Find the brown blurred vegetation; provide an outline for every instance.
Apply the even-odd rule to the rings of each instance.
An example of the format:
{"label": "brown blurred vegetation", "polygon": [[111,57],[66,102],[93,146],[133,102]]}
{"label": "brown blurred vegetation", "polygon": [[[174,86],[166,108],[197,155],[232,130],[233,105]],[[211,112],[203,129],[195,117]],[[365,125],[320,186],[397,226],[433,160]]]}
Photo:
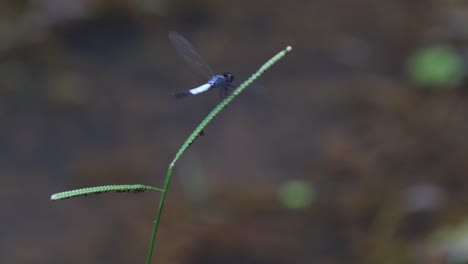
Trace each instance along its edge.
{"label": "brown blurred vegetation", "polygon": [[[212,123],[177,166],[155,248],[154,263],[455,263],[452,248],[433,238],[435,233],[464,222],[468,204],[466,100],[464,84],[450,89],[419,87],[408,79],[405,73],[405,60],[419,47],[433,43],[446,43],[462,53],[466,50],[468,11],[464,1],[148,1],[45,0],[41,1],[0,1],[0,160],[2,221],[0,263],[144,263],[159,195],[151,193],[136,195],[109,194],[57,202],[48,201],[50,194],[65,190],[96,185],[139,183],[162,186],[167,166],[187,135],[219,100],[213,92],[178,103],[170,99],[169,94],[201,83],[179,59],[167,40],[168,30],[181,31],[215,69],[233,71],[240,82],[268,58],[288,44],[295,50],[260,79],[261,86],[247,91]],[[309,208],[289,209],[279,201],[277,194],[282,183],[299,178],[314,187],[315,201]]]}

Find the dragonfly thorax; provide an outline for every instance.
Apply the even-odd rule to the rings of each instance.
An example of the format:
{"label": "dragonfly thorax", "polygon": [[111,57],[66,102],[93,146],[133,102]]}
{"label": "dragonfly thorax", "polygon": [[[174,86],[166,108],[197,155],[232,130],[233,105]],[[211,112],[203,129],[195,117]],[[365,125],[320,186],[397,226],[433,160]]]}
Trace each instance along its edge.
{"label": "dragonfly thorax", "polygon": [[216,75],[210,78],[209,82],[207,83],[214,87],[222,87],[232,82],[234,77],[233,76],[231,73],[227,73],[227,72],[222,75]]}

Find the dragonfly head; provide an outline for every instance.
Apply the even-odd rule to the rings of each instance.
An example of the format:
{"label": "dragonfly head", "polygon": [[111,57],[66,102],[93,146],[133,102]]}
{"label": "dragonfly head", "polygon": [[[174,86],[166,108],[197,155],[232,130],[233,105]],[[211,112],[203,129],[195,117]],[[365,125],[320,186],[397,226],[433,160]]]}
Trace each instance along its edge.
{"label": "dragonfly head", "polygon": [[234,80],[234,76],[230,73],[229,72],[225,72],[224,74],[223,72],[223,75],[225,79],[226,83],[230,83]]}

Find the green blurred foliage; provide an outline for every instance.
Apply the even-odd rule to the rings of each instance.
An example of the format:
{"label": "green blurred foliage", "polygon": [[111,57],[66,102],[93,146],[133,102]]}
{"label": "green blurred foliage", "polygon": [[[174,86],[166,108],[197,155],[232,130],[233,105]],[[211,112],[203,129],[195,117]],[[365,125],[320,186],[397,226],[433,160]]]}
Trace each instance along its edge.
{"label": "green blurred foliage", "polygon": [[423,48],[424,49],[419,50],[410,57],[407,64],[407,68],[410,79],[419,86],[428,87],[434,87],[442,89],[447,88],[456,88],[461,85],[466,77],[463,60],[457,52],[448,46],[440,45],[436,45]]}
{"label": "green blurred foliage", "polygon": [[292,180],[285,183],[280,187],[279,197],[282,203],[287,207],[293,209],[298,209],[307,207],[311,205],[313,201],[314,197],[314,193],[311,187],[309,187],[307,183],[299,180]]}

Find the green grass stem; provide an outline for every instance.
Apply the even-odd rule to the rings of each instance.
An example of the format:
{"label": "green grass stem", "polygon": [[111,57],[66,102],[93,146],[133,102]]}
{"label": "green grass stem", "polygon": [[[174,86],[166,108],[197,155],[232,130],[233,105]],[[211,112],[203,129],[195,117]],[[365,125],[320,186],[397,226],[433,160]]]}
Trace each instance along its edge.
{"label": "green grass stem", "polygon": [[211,121],[215,117],[236,97],[248,87],[253,82],[278,61],[284,57],[292,48],[289,46],[277,54],[270,59],[264,64],[252,75],[238,87],[226,98],[217,105],[203,120],[195,129],[180,148],[169,166],[166,176],[165,182],[163,187],[160,201],[156,216],[146,261],[147,264],[150,264],[153,252],[156,237],[167,193],[169,186],[174,165],[181,156]]}

